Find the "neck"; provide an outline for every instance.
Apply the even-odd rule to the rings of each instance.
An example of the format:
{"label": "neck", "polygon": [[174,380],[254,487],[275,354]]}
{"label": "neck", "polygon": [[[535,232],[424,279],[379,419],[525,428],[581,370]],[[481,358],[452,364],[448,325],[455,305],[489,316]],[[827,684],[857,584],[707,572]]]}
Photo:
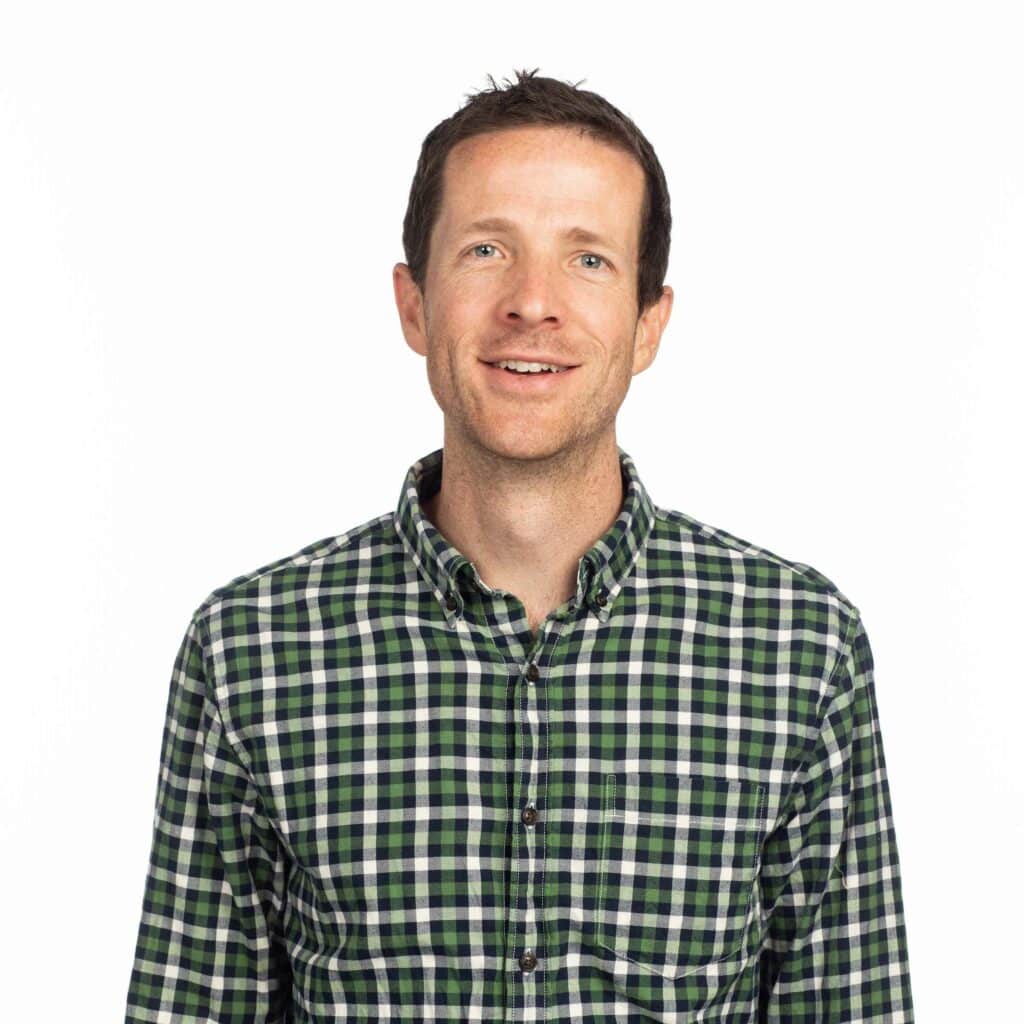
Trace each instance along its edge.
{"label": "neck", "polygon": [[624,494],[616,439],[613,432],[592,446],[575,448],[544,459],[511,459],[458,441],[446,428],[441,488],[422,508],[444,537],[473,563],[484,582],[493,589],[509,591],[523,602],[535,622],[576,592],[579,558],[612,526],[623,505]]}

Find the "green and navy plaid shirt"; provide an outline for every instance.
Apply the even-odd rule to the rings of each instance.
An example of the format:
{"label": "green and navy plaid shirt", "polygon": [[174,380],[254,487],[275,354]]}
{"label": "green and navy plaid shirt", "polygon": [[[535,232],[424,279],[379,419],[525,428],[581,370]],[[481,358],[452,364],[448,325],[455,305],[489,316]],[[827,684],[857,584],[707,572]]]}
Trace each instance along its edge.
{"label": "green and navy plaid shirt", "polygon": [[523,603],[509,592],[490,587],[423,514],[421,502],[439,488],[443,449],[410,467],[395,510],[241,577],[210,593],[189,622],[173,670],[163,736],[152,845],[125,1020],[153,1022],[682,1022],[911,1022],[913,1017],[899,867],[869,646],[859,609],[822,573],[651,502],[630,456],[619,448],[625,500],[616,521],[579,561],[576,591],[531,634]]}

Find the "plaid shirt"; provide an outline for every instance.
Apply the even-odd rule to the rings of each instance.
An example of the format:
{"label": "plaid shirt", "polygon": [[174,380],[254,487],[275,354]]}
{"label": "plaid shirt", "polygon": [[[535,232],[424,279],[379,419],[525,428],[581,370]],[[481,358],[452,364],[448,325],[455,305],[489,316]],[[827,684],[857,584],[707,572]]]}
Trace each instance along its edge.
{"label": "plaid shirt", "polygon": [[405,478],[396,510],[234,580],[209,594],[191,618],[173,668],[163,736],[152,845],[125,1020],[154,1022],[529,1021],[911,1022],[913,1018],[899,869],[868,641],[858,609],[821,573],[651,502],[630,456],[618,448],[625,492],[618,519],[579,561],[576,590],[532,635],[521,600],[489,585],[423,514],[421,502],[439,487],[443,449],[416,461]]}

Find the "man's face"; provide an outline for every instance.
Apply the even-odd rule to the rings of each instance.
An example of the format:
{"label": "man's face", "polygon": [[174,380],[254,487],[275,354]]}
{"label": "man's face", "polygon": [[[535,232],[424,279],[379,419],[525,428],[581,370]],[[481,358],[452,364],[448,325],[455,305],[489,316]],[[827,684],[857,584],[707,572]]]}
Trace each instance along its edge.
{"label": "man's face", "polygon": [[[394,268],[395,293],[407,343],[426,358],[430,387],[445,416],[445,433],[501,457],[523,460],[542,459],[574,448],[586,449],[613,431],[615,417],[634,375],[651,364],[671,308],[672,289],[637,320],[637,251],[644,186],[644,172],[633,156],[567,128],[529,127],[505,130],[465,140],[452,149],[445,164],[442,208],[432,233],[424,291],[420,294],[403,263]],[[558,373],[517,374],[490,364],[507,357],[573,367]]]}

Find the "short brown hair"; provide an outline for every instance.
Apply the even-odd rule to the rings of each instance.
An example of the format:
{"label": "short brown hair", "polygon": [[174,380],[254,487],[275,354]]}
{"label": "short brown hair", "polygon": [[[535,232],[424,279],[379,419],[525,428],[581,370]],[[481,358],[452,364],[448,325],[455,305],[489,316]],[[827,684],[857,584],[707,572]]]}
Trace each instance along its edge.
{"label": "short brown hair", "polygon": [[488,132],[524,126],[579,126],[582,133],[633,155],[644,169],[645,181],[638,247],[638,315],[661,297],[669,256],[671,220],[669,195],[664,173],[652,146],[633,121],[598,94],[546,77],[536,77],[536,67],[532,72],[516,70],[517,82],[502,90],[488,74],[492,88],[468,96],[461,109],[435,126],[423,141],[411,188],[403,226],[403,245],[411,276],[420,289],[424,291],[430,236],[441,207],[444,163],[451,149],[462,140]]}

